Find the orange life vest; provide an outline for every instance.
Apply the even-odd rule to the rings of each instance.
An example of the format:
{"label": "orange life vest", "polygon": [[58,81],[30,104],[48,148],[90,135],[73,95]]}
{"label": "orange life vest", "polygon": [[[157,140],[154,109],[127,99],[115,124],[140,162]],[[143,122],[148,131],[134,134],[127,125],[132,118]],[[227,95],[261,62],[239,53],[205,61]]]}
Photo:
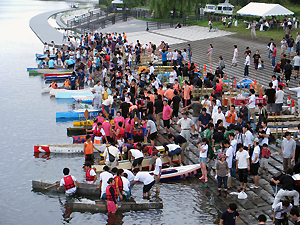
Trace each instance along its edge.
{"label": "orange life vest", "polygon": [[120,132],[116,137],[116,139],[120,139],[124,138],[125,134],[124,128],[122,127],[117,128],[121,131]]}
{"label": "orange life vest", "polygon": [[58,87],[57,86],[57,84],[55,83],[51,83],[51,87],[54,88]]}
{"label": "orange life vest", "polygon": [[92,154],[93,154],[93,144],[91,143],[85,142],[86,146],[84,150],[85,154],[85,155]]}
{"label": "orange life vest", "polygon": [[115,182],[115,187],[116,189],[118,185],[118,188],[121,194],[123,190],[123,184],[122,179],[118,176],[117,176],[114,178]]}
{"label": "orange life vest", "polygon": [[72,178],[71,175],[67,175],[69,176],[66,176],[62,179],[64,179],[64,186],[65,190],[68,190],[75,187],[75,183]]}
{"label": "orange life vest", "polygon": [[65,87],[70,87],[69,81],[65,81],[64,84]]}
{"label": "orange life vest", "polygon": [[232,115],[230,112],[231,116],[227,118],[226,117],[226,122],[230,124],[234,123],[236,117],[236,113],[234,112]]}
{"label": "orange life vest", "polygon": [[91,177],[90,172],[92,169],[91,167],[90,169],[86,171],[86,181],[94,181],[94,176],[92,176]]}

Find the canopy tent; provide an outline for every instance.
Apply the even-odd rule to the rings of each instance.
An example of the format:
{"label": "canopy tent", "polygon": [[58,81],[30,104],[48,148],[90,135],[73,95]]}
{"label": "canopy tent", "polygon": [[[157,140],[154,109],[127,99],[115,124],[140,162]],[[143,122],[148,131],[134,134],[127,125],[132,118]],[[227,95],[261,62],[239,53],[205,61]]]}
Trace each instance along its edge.
{"label": "canopy tent", "polygon": [[121,0],[113,0],[111,4],[123,4],[123,1]]}
{"label": "canopy tent", "polygon": [[264,17],[268,16],[287,15],[291,15],[295,14],[293,12],[278,4],[259,3],[257,2],[251,2],[241,9],[237,11],[237,15],[238,14],[246,16],[259,16]]}

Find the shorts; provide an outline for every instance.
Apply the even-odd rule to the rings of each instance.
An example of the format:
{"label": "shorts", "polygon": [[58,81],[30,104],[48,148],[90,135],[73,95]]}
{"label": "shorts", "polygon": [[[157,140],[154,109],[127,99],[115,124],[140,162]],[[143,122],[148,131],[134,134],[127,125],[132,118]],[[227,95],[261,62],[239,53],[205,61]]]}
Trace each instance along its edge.
{"label": "shorts", "polygon": [[178,109],[173,109],[172,115],[174,116],[172,117],[178,117]]}
{"label": "shorts", "polygon": [[151,156],[149,163],[149,165],[154,165],[156,161],[156,159],[152,157]]}
{"label": "shorts", "polygon": [[143,111],[138,111],[137,114],[138,119],[141,120],[143,117]]}
{"label": "shorts", "polygon": [[170,157],[170,158],[174,156],[175,155],[180,155],[182,151],[182,149],[180,148],[178,148],[172,151],[168,152],[168,157]]}
{"label": "shorts", "polygon": [[94,158],[93,154],[86,154],[85,156],[85,160],[93,160]]}
{"label": "shorts", "polygon": [[84,82],[82,80],[79,84],[79,87],[84,87]]}
{"label": "shorts", "polygon": [[258,68],[258,63],[254,63],[255,70],[259,69]]}
{"label": "shorts", "polygon": [[282,111],[282,109],[283,103],[275,103],[275,111],[276,113]]}
{"label": "shorts", "polygon": [[133,133],[130,133],[126,132],[126,135],[127,139],[132,140],[133,140]]}
{"label": "shorts", "polygon": [[207,164],[207,157],[199,157],[199,161],[200,163],[204,163]]}
{"label": "shorts", "polygon": [[268,163],[269,159],[267,158],[261,158],[260,163],[260,167],[263,168],[267,169],[268,167]]}
{"label": "shorts", "polygon": [[108,212],[116,212],[117,210],[116,205],[114,201],[107,201],[107,208]]}
{"label": "shorts", "polygon": [[151,139],[149,140],[154,140],[157,136],[157,132],[153,132],[155,133],[151,133],[149,137]]}
{"label": "shorts", "polygon": [[250,174],[255,176],[258,175],[259,163],[258,161],[257,163],[253,163],[255,164],[251,163],[250,168]]}
{"label": "shorts", "polygon": [[275,103],[267,103],[267,111],[268,113],[272,113],[275,112]]}
{"label": "shorts", "polygon": [[160,181],[160,179],[158,179],[158,175],[154,175],[155,183],[156,187],[157,187]]}
{"label": "shorts", "polygon": [[285,54],[287,48],[285,47],[281,47],[281,53],[282,55]]}
{"label": "shorts", "polygon": [[100,66],[96,66],[96,71],[100,71]]}
{"label": "shorts", "polygon": [[293,52],[293,47],[287,47],[287,52],[289,53],[293,53],[294,51]]}
{"label": "shorts", "polygon": [[299,70],[299,66],[294,66],[294,70],[300,71]]}
{"label": "shorts", "polygon": [[136,167],[137,165],[140,166],[142,165],[142,162],[144,158],[142,157],[135,159],[134,160],[132,164],[132,167]]}
{"label": "shorts", "polygon": [[163,66],[167,66],[167,61],[164,61],[162,62]]}
{"label": "shorts", "polygon": [[169,130],[170,126],[170,119],[166,120],[163,120],[163,124],[165,128],[166,126]]}
{"label": "shorts", "polygon": [[145,193],[149,192],[152,187],[155,183],[155,180],[153,180],[150,184],[146,185],[144,185],[143,189],[143,193]]}
{"label": "shorts", "polygon": [[148,131],[147,128],[142,128],[142,132],[143,136],[147,136]]}
{"label": "shorts", "polygon": [[192,117],[192,120],[194,124],[199,126],[198,119],[198,117]]}

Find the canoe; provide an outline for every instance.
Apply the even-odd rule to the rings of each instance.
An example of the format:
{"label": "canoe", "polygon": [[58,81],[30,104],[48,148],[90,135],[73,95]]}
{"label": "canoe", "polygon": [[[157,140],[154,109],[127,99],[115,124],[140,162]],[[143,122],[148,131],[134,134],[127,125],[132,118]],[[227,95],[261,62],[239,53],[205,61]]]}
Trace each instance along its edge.
{"label": "canoe", "polygon": [[[84,118],[84,113],[86,109],[78,109],[78,110],[62,112],[56,112],[56,119],[64,119],[64,118],[77,120],[80,119]],[[95,109],[91,110],[87,110],[89,111],[89,118],[96,117],[97,117],[100,110],[101,109]]]}
{"label": "canoe", "polygon": [[93,96],[72,96],[74,95],[70,96],[74,99],[74,101],[85,103],[92,104],[93,100]]}
{"label": "canoe", "polygon": [[[93,128],[90,126],[86,126],[88,127],[68,127],[67,130],[67,136],[71,137],[72,136],[86,134],[86,132],[87,134],[86,129],[90,130]],[[92,132],[87,132],[90,133]]]}
{"label": "canoe", "polygon": [[[70,153],[84,153],[84,144],[66,144],[58,145],[60,144],[41,145],[38,144],[34,146],[34,153],[45,153],[43,152],[50,153],[59,153],[63,154]],[[103,153],[107,145],[103,144],[96,144],[95,147],[99,149]],[[94,152],[99,152],[96,150],[94,150]]]}
{"label": "canoe", "polygon": [[43,74],[48,73],[63,72],[68,72],[72,73],[74,71],[63,68],[51,69],[33,68],[27,68],[28,73],[29,71],[29,76],[34,76]]}
{"label": "canoe", "polygon": [[[102,213],[106,213],[107,211],[107,206],[106,201],[96,200],[98,201],[85,200],[81,200],[81,202],[71,202],[70,207],[72,212],[85,212],[98,213],[98,212]],[[124,212],[133,210],[136,211],[154,209],[162,209],[163,207],[163,203],[161,202],[149,202],[151,201],[144,202],[126,201],[122,201],[117,203],[119,207],[116,212]]]}
{"label": "canoe", "polygon": [[[201,173],[201,168],[200,164],[195,164],[191,165],[181,166],[177,167],[164,169],[162,170],[161,175],[160,182],[164,182],[173,181],[186,178],[189,177],[194,176],[199,173]],[[153,175],[154,175],[152,171],[150,174]]]}
{"label": "canoe", "polygon": [[58,80],[64,80],[70,77],[70,75],[60,75],[56,76],[50,76],[44,77],[44,79],[47,83],[47,81]]}
{"label": "canoe", "polygon": [[[60,182],[58,181],[54,182],[46,181],[42,181],[32,180],[32,189],[35,191],[47,191],[59,193],[65,193],[65,192],[64,188],[62,188],[58,191],[57,192],[57,187],[58,187]],[[100,193],[100,189],[96,190],[95,189],[98,185],[99,184],[94,184],[93,188],[91,185],[84,183],[78,183],[80,184],[80,188],[77,189],[76,195],[87,196],[91,196],[98,197],[99,199]]]}
{"label": "canoe", "polygon": [[95,121],[88,120],[86,121],[73,121],[73,126],[87,126],[85,125],[92,126],[94,122]]}
{"label": "canoe", "polygon": [[88,96],[92,97],[93,95],[89,88],[88,90],[67,90],[62,92],[58,92],[55,94],[55,98],[68,98],[73,99],[73,97],[78,96],[84,96],[86,98]]}
{"label": "canoe", "polygon": [[[48,57],[47,53],[46,55],[44,54],[39,54],[37,53],[35,54],[36,58],[40,60],[40,59],[44,59]],[[54,54],[50,54],[49,58],[51,59],[55,59],[58,57]]]}
{"label": "canoe", "polygon": [[[124,161],[119,161],[119,166],[118,164],[117,168],[122,169],[131,169],[131,165],[133,164],[128,161],[130,160],[122,160]],[[142,168],[144,169],[148,169],[149,167],[149,163],[151,158],[152,157],[149,156],[145,157],[142,163]],[[105,165],[93,165],[92,167],[96,169],[96,172],[102,172],[103,170],[103,166]],[[165,156],[167,157],[161,158],[163,166],[169,164],[168,157],[169,156]],[[178,157],[175,155],[173,158],[172,164],[173,163],[178,163]]]}
{"label": "canoe", "polygon": [[68,76],[72,75],[72,72],[66,71],[56,71],[58,72],[46,73],[45,72],[44,77],[58,76],[63,75],[70,75]]}

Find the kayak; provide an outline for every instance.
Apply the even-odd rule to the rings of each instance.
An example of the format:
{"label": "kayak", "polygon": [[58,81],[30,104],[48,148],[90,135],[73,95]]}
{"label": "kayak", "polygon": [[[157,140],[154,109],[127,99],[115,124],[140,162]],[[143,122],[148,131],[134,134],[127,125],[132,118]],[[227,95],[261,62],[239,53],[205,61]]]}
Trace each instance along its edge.
{"label": "kayak", "polygon": [[[72,119],[76,120],[85,118],[84,115],[86,109],[77,109],[77,110],[62,112],[56,112],[56,119],[62,119],[66,118],[68,119]],[[101,109],[94,109],[92,110],[88,110],[89,112],[89,118],[97,117],[100,110]],[[113,112],[113,109],[112,110]]]}
{"label": "kayak", "polygon": [[48,76],[43,78],[47,81],[52,80],[64,80],[70,77],[70,75],[59,75],[57,76]]}
{"label": "kayak", "polygon": [[79,102],[92,104],[93,100],[93,96],[71,96],[75,101]]}
{"label": "kayak", "polygon": [[74,71],[63,68],[51,69],[33,68],[27,68],[27,72],[28,71],[30,76],[40,75],[43,74],[48,73],[63,72],[67,72],[71,73]]}
{"label": "kayak", "polygon": [[89,126],[85,127],[68,127],[67,130],[67,136],[71,137],[70,136],[80,135],[88,133],[89,133],[91,132],[86,132],[86,129],[91,130],[92,128],[92,126]]}
{"label": "kayak", "polygon": [[63,71],[63,72],[48,73],[45,73],[44,76],[45,77],[62,76],[65,75],[69,75],[69,76],[73,74],[70,72]]}
{"label": "kayak", "polygon": [[[84,153],[84,144],[65,144],[59,145],[61,144],[40,145],[39,144],[34,146],[34,153],[59,153],[63,154],[68,153]],[[95,144],[95,147],[101,151],[99,152],[104,152],[104,151],[107,146],[106,144]],[[98,152],[98,151],[94,149],[94,152]]]}

